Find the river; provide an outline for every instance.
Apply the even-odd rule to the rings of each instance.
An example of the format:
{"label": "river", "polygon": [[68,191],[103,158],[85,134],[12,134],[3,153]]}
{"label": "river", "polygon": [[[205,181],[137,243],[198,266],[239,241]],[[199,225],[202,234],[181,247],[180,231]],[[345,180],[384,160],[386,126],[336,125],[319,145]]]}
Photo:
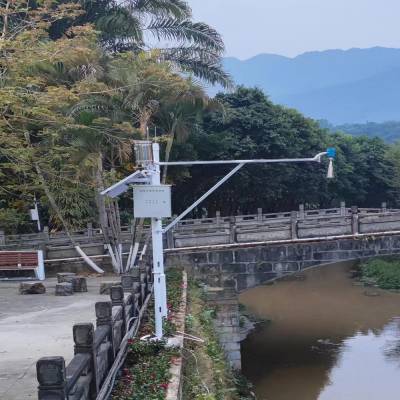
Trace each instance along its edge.
{"label": "river", "polygon": [[350,262],[309,270],[303,280],[278,282],[273,285],[259,287],[241,294],[240,300],[254,315],[271,321],[259,326],[242,344],[242,363],[244,375],[253,383],[258,400],[399,400],[400,393],[400,294],[356,286],[349,275]]}

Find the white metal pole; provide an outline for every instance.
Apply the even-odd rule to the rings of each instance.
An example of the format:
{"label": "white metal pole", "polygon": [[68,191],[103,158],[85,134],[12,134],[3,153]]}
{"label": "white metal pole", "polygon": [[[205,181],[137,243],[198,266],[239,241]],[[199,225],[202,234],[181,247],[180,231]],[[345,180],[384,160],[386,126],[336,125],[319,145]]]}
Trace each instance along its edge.
{"label": "white metal pole", "polygon": [[[163,243],[162,222],[161,218],[151,218],[152,236],[153,267],[154,281],[154,290],[155,312],[155,332],[157,339],[161,339],[163,336],[163,318],[167,316],[166,282],[164,270],[163,249]],[[152,185],[160,185],[160,166],[155,163],[159,162],[159,147],[158,143],[153,143],[152,147],[153,149],[153,157],[154,161],[152,175]]]}

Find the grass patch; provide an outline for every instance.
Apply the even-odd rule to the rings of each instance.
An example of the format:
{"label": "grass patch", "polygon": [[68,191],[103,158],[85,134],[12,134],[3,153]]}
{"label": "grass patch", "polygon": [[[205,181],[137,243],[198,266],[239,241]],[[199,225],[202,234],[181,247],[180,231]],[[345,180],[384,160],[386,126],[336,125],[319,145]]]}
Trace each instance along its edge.
{"label": "grass patch", "polygon": [[400,290],[400,259],[379,259],[372,259],[366,262],[361,265],[361,280],[365,283],[374,284],[379,287],[383,289]]}

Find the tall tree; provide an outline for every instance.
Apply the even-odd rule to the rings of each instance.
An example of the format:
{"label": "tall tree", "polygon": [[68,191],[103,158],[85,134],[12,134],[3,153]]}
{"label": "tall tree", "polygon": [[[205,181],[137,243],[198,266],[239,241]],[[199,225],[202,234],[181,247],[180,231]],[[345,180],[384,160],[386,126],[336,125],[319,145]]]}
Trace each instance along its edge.
{"label": "tall tree", "polygon": [[[112,52],[141,51],[156,47],[162,48],[160,55],[160,60],[167,60],[174,64],[180,71],[188,73],[213,84],[218,83],[226,87],[231,86],[230,76],[222,69],[221,58],[224,52],[224,43],[218,32],[205,23],[192,21],[192,10],[186,0],[127,0],[123,1],[109,0],[94,1],[84,0],[75,0],[81,5],[85,12],[75,23],[82,24],[93,23],[100,32],[100,40],[105,49]],[[71,21],[65,20],[54,24],[51,32],[53,38],[57,38],[65,32],[71,25]]]}
{"label": "tall tree", "polygon": [[[216,96],[224,107],[224,112],[218,110],[205,113],[203,122],[186,143],[178,144],[172,154],[173,159],[242,159],[311,157],[330,146],[337,147],[338,154],[335,164],[336,179],[329,182],[326,178],[326,164],[276,165],[249,165],[244,168],[207,200],[204,204],[211,213],[220,210],[226,215],[238,213],[253,213],[259,207],[272,212],[276,211],[296,209],[301,202],[312,208],[337,206],[341,200],[361,206],[375,206],[384,200],[395,205],[395,199],[392,182],[393,178],[393,163],[385,156],[388,148],[381,140],[364,137],[355,138],[341,134],[332,134],[320,128],[318,124],[295,111],[274,104],[258,89],[239,88],[235,93]],[[172,178],[176,186],[174,196],[175,212],[179,212],[203,193],[229,170],[225,167],[198,166],[186,170],[184,174],[178,174],[174,169]]]}

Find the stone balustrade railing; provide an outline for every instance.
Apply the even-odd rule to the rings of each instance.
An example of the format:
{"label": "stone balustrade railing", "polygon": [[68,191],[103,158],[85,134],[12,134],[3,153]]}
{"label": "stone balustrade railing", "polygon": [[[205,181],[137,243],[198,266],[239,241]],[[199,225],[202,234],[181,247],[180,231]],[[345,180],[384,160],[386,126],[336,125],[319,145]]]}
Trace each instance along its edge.
{"label": "stone balustrade railing", "polygon": [[364,233],[374,233],[400,230],[400,210],[387,209],[384,203],[381,208],[371,209],[354,207],[346,208],[343,202],[340,208],[320,210],[304,210],[304,206],[300,206],[299,210],[288,213],[262,214],[234,217],[218,217],[211,219],[182,221],[176,229],[168,234],[168,248],[174,248],[193,247],[224,244],[258,242],[284,240],[293,240],[305,238],[336,236]]}
{"label": "stone balustrade railing", "polygon": [[149,267],[134,268],[132,275],[122,276],[120,285],[112,286],[110,290],[110,301],[95,303],[96,323],[96,329],[91,322],[73,325],[74,357],[67,366],[63,357],[45,357],[37,360],[38,400],[84,400],[97,398],[119,352],[125,353],[127,344],[127,331],[133,332],[138,329],[141,316],[149,298],[151,290],[151,275]]}
{"label": "stone balustrade railing", "polygon": [[[342,201],[341,207],[337,208],[314,210],[306,210],[302,204],[298,211],[275,213],[263,213],[262,209],[258,209],[257,214],[222,217],[219,211],[214,218],[192,219],[180,221],[165,237],[165,248],[175,248],[221,244],[239,243],[255,241],[263,241],[284,240],[325,236],[342,235],[354,233],[381,232],[387,230],[400,229],[400,210],[387,208],[384,202],[380,208],[347,208]],[[71,245],[69,240],[63,232],[50,233],[46,227],[43,232],[38,234],[14,235],[6,235],[0,230],[0,249],[27,248],[44,248],[48,250],[46,254],[48,260],[60,258],[76,257],[74,249],[67,250]],[[72,233],[73,237],[80,245],[92,247],[92,251],[88,248],[89,255],[102,254],[104,239],[101,229],[94,229],[90,224],[87,229]],[[125,250],[130,250],[126,247],[131,243],[132,226],[123,226],[121,235]],[[65,246],[61,254],[60,249]]]}

